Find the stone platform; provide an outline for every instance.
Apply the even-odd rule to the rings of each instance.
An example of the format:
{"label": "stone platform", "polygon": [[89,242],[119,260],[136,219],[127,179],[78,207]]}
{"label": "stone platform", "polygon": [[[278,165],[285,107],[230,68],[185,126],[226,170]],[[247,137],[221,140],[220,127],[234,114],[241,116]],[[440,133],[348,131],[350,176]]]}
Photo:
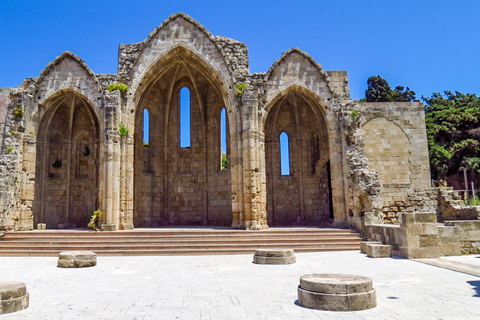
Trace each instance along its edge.
{"label": "stone platform", "polygon": [[6,282],[0,282],[0,314],[13,313],[24,309],[28,307],[29,303],[29,295],[26,289],[26,285],[22,282],[8,281]]}
{"label": "stone platform", "polygon": [[300,284],[298,288],[298,303],[303,307],[322,310],[339,311],[355,311],[369,309],[376,306],[376,292],[373,288],[371,279],[363,276],[343,274],[312,274],[300,276]]}

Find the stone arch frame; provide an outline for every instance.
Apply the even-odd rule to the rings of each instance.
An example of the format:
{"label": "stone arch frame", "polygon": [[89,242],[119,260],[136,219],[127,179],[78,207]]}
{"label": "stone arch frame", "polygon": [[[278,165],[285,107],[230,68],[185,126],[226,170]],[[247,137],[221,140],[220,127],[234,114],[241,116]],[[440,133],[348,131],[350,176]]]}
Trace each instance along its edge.
{"label": "stone arch frame", "polygon": [[[36,125],[38,129],[35,145],[36,153],[36,174],[35,195],[33,207],[34,222],[46,222],[48,228],[54,228],[85,227],[93,211],[99,208],[101,201],[100,185],[103,157],[102,158],[101,129],[100,120],[93,104],[89,99],[75,90],[64,89],[50,95],[42,101],[41,107],[42,113]],[[61,136],[65,137],[66,132],[68,138],[59,144],[65,149],[63,153],[67,160],[61,166],[66,165],[64,175],[57,177],[53,177],[49,168],[51,164],[47,159],[49,150],[53,147],[49,136]],[[46,198],[50,180],[58,178],[64,189],[63,195],[53,194],[58,204],[63,202],[65,209],[65,217],[60,212],[60,221],[51,215],[59,214],[54,212],[46,213],[45,209],[50,201]],[[77,139],[81,136],[88,136],[92,145],[85,157],[90,156],[94,158],[86,163],[91,167],[87,169],[87,176],[83,177],[76,169],[81,164],[75,157]],[[69,113],[69,122],[65,132],[60,132],[53,127],[54,119],[58,119],[59,114],[65,110],[61,110],[66,108],[65,113]],[[80,187],[75,188],[74,184],[77,179],[85,179],[92,182],[92,186],[88,187],[87,195],[82,195],[87,189]],[[86,125],[89,130],[80,128],[76,133],[78,126],[73,118],[79,116],[79,111],[81,116],[87,117]],[[85,209],[83,215],[76,213],[75,206]],[[74,200],[74,196],[86,198]],[[85,184],[84,182],[76,185]]]}
{"label": "stone arch frame", "polygon": [[[322,215],[315,221],[313,210],[314,205],[309,204],[320,201],[319,199],[307,199],[307,192],[311,194],[315,188],[311,190],[305,186],[314,183],[312,178],[315,174],[308,173],[308,160],[305,160],[304,155],[311,148],[306,144],[305,136],[315,134],[323,138],[323,156],[317,160],[322,163],[319,167],[323,168],[322,179],[326,180],[321,185],[328,185],[328,178],[330,174],[326,171],[330,158],[331,133],[327,116],[328,108],[321,98],[306,88],[295,85],[291,85],[276,95],[266,106],[266,114],[261,120],[261,127],[265,135],[265,153],[267,184],[267,215],[269,224],[280,225],[309,225],[313,224],[320,225],[327,223],[330,218],[330,201],[332,201],[331,190],[326,189],[327,195],[323,194],[325,204]],[[288,209],[287,211],[298,211],[296,219],[284,222],[275,220],[284,220],[286,217],[277,217],[275,200],[276,188],[282,183],[282,179],[297,185],[298,192],[297,209]],[[294,158],[290,160],[290,176],[275,177],[281,173],[271,169],[278,165],[279,155],[275,157],[274,152],[279,153],[279,132],[285,132],[289,135],[290,151]],[[278,114],[287,99],[293,100],[298,99],[303,99],[304,104],[292,107],[294,127],[289,130],[284,127],[275,128],[278,122]],[[316,119],[317,125],[304,132],[300,128],[303,122],[300,115],[302,106],[306,104]],[[280,200],[286,199],[289,195],[281,195]],[[302,102],[288,102],[292,104],[301,104]],[[338,184],[334,185],[338,190]],[[335,163],[334,167],[340,165]],[[296,145],[300,141],[300,146]]]}
{"label": "stone arch frame", "polygon": [[[219,99],[215,104],[220,105],[219,110],[225,108],[228,122],[231,123],[230,117],[235,116],[230,99],[231,94],[218,72],[201,57],[182,45],[176,45],[167,53],[159,58],[145,73],[150,78],[142,79],[141,83],[133,93],[129,103],[135,111],[134,147],[135,161],[143,156],[139,146],[139,112],[145,108],[149,109],[151,123],[156,122],[155,116],[164,129],[158,142],[162,144],[162,150],[154,151],[152,147],[149,151],[158,158],[152,162],[160,163],[154,171],[149,183],[144,182],[137,164],[134,165],[134,216],[137,226],[158,226],[172,224],[183,224],[176,220],[175,211],[170,209],[172,190],[169,176],[172,171],[167,154],[172,155],[171,149],[168,153],[169,143],[173,136],[169,133],[172,127],[172,118],[176,117],[171,111],[179,113],[179,110],[171,109],[178,99],[180,89],[188,86],[191,96],[191,112],[197,112],[200,123],[201,135],[206,138],[204,143],[212,144],[210,130],[212,123],[210,112],[215,113],[204,100],[205,85],[195,79],[195,74],[201,75],[203,83],[209,83],[211,92],[205,95],[217,95]],[[229,198],[214,199],[210,202],[212,185],[210,179],[205,179],[204,204],[202,221],[196,221],[191,223],[227,225],[225,221],[221,222],[222,218],[212,217],[210,207],[217,205],[222,207],[224,217],[227,206],[230,217],[232,214],[231,195],[236,186],[226,182],[225,177],[229,182],[232,176],[231,171],[226,174],[215,173],[214,179],[223,180],[222,193],[227,193]],[[149,197],[157,199],[155,204],[148,205],[153,209],[139,207],[139,203],[145,203],[142,199],[149,188],[154,188],[159,185],[163,191]],[[180,154],[188,158],[189,150],[180,150]],[[150,140],[155,144],[155,133],[151,130]],[[160,109],[150,106],[149,103],[164,105]],[[230,132],[228,140],[231,147],[234,140]],[[205,170],[210,171],[210,165],[205,162]],[[191,150],[195,149],[194,141],[191,141]],[[167,74],[171,80],[167,81]],[[165,169],[158,169],[163,165]],[[180,165],[176,162],[173,166]],[[189,176],[187,171],[184,176]]]}

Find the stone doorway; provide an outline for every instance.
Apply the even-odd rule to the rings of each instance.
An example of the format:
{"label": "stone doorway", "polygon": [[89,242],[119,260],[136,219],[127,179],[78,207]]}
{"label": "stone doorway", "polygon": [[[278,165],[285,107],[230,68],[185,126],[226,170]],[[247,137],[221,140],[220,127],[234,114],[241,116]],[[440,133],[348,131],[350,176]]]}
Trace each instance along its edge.
{"label": "stone doorway", "polygon": [[[329,145],[325,118],[320,106],[302,93],[291,91],[276,101],[270,110],[265,125],[266,172],[267,184],[267,214],[269,226],[320,226],[326,224],[332,217],[330,174],[329,169]],[[288,169],[282,168],[288,160]],[[288,143],[282,142],[286,136]]]}
{"label": "stone doorway", "polygon": [[46,223],[47,228],[86,228],[92,214],[99,206],[98,202],[99,146],[99,127],[97,118],[87,100],[83,97],[71,92],[62,94],[52,99],[45,104],[45,112],[40,123],[37,141],[36,180],[34,211],[34,223]]}

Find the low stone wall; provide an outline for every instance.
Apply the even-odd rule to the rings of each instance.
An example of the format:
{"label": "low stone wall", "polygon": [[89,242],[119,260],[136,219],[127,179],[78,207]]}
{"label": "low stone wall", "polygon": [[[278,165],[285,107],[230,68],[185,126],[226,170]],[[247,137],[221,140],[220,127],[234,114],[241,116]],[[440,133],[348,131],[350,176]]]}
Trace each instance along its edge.
{"label": "low stone wall", "polygon": [[393,201],[384,203],[383,207],[382,212],[385,216],[384,219],[385,223],[390,224],[398,224],[398,214],[402,212],[438,212],[438,188],[430,187],[432,188],[416,188],[412,191],[407,193],[407,197],[402,201]]}
{"label": "low stone wall", "polygon": [[399,254],[401,240],[400,225],[382,224],[376,224],[374,225],[369,225],[365,226],[364,231],[364,237],[366,241],[377,241],[387,245],[390,245],[392,249],[392,255],[397,256],[401,255]]}
{"label": "low stone wall", "polygon": [[455,226],[458,230],[458,236],[460,249],[462,254],[480,254],[480,220],[456,220],[454,221],[445,221],[445,226]]}

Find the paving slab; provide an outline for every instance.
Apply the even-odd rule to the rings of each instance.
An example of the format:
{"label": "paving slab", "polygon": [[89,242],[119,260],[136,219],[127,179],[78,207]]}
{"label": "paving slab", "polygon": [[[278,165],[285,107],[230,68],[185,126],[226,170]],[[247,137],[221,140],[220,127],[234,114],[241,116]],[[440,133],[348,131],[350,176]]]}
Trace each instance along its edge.
{"label": "paving slab", "polygon": [[[371,259],[357,251],[343,252],[296,253],[298,263],[286,265],[253,265],[251,255],[212,256],[99,257],[96,268],[65,269],[56,267],[57,257],[0,257],[0,281],[20,281],[26,283],[30,294],[30,308],[12,314],[2,315],[2,319],[206,319],[427,319],[480,319],[480,278],[474,276],[400,258]],[[361,275],[371,278],[377,293],[377,307],[363,311],[345,312],[322,311],[304,308],[297,304],[297,290],[300,276],[312,273],[340,273]],[[480,259],[478,255],[467,259]]]}

